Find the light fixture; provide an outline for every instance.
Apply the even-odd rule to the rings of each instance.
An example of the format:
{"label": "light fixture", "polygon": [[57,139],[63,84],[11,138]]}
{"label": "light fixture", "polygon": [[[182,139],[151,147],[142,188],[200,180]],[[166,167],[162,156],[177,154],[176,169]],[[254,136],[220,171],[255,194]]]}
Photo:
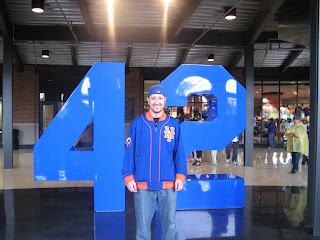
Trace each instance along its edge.
{"label": "light fixture", "polygon": [[44,11],[44,0],[32,0],[32,11],[36,13],[43,13]]}
{"label": "light fixture", "polygon": [[42,50],[42,58],[49,58],[49,50]]}
{"label": "light fixture", "polygon": [[208,57],[208,61],[214,61],[215,60],[214,55],[215,54],[209,54]]}
{"label": "light fixture", "polygon": [[224,10],[225,8],[225,13],[228,13],[226,14],[225,15],[225,19],[228,20],[232,20],[236,19],[236,8],[233,8],[230,12],[231,7],[225,7]]}

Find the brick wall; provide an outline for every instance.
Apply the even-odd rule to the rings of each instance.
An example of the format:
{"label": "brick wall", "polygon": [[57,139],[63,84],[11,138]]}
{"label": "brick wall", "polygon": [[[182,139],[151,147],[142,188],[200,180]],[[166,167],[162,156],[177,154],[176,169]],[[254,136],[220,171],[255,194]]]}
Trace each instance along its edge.
{"label": "brick wall", "polygon": [[35,72],[35,67],[32,65],[24,65],[24,72],[20,73],[16,72],[16,66],[13,66],[13,123],[39,123],[39,100],[38,102],[39,96],[39,76]]}
{"label": "brick wall", "polygon": [[143,88],[144,90],[143,81],[143,77],[142,77],[140,72],[140,68],[130,68],[130,73],[125,75],[125,98],[134,98],[135,100],[135,117],[141,115],[143,112]]}

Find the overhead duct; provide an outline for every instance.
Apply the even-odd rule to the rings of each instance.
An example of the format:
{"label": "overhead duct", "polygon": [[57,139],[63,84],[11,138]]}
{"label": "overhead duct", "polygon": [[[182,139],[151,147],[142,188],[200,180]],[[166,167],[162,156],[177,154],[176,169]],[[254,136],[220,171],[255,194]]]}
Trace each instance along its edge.
{"label": "overhead duct", "polygon": [[278,38],[285,41],[305,46],[310,46],[310,2],[308,1],[287,0],[282,8],[278,11],[277,15],[278,19]]}

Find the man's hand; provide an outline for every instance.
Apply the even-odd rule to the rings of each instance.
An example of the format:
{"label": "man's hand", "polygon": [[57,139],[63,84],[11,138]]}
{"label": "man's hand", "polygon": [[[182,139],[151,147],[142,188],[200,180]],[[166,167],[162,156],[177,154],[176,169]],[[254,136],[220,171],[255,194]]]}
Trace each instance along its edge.
{"label": "man's hand", "polygon": [[138,192],[137,189],[136,182],[135,181],[131,181],[127,183],[127,187],[130,192]]}
{"label": "man's hand", "polygon": [[175,182],[175,191],[179,191],[182,190],[184,183],[181,179],[176,179]]}

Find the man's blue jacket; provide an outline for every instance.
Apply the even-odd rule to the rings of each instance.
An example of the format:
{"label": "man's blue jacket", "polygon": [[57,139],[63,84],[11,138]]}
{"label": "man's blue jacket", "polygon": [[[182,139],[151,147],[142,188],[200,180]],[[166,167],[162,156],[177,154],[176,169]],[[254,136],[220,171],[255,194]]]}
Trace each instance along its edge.
{"label": "man's blue jacket", "polygon": [[275,133],[276,131],[276,126],[274,122],[272,122],[270,123],[269,124],[267,128],[268,128],[268,133]]}
{"label": "man's blue jacket", "polygon": [[187,175],[186,156],[184,152],[182,140],[180,136],[180,124],[176,119],[169,116],[163,112],[156,126],[156,125],[150,111],[134,119],[130,126],[130,130],[126,142],[125,156],[124,157],[122,172],[125,182],[127,183],[134,180],[137,184],[137,188],[151,190],[160,190],[174,187],[174,180],[179,179],[184,180]]}

